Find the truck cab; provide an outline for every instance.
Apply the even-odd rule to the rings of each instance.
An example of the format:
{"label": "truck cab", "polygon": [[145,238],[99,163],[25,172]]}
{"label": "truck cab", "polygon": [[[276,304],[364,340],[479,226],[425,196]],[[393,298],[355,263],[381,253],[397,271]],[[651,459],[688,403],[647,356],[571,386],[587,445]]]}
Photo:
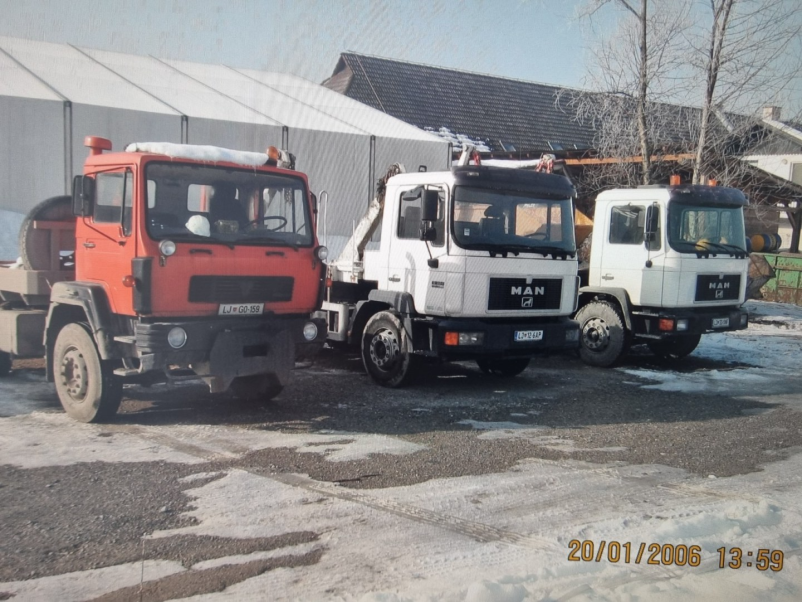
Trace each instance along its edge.
{"label": "truck cab", "polygon": [[359,343],[366,369],[380,385],[396,386],[405,382],[415,361],[426,358],[440,360],[476,360],[482,371],[509,376],[523,372],[532,357],[542,352],[576,348],[578,341],[577,325],[569,318],[575,308],[578,279],[573,223],[574,188],[564,176],[466,164],[445,172],[420,172],[394,175],[386,181],[378,246],[358,254],[347,252],[330,266],[332,284],[323,306],[329,320],[329,337],[332,341]]}
{"label": "truck cab", "polygon": [[91,149],[82,175],[75,177],[72,206],[75,217],[75,278],[52,285],[44,338],[48,371],[66,411],[79,421],[97,421],[115,414],[124,382],[146,382],[154,378],[202,378],[214,393],[232,388],[239,397],[265,400],[279,393],[286,384],[296,356],[312,346],[323,346],[325,323],[308,319],[322,298],[325,250],[318,243],[315,232],[315,208],[305,175],[295,171],[291,155],[271,147],[268,153],[252,153],[212,147],[158,143],[131,144],[124,152],[111,152],[110,141],[89,136],[85,144]]}
{"label": "truck cab", "polygon": [[748,269],[743,212],[749,202],[740,191],[731,188],[703,186],[671,186],[612,190],[601,193],[596,201],[589,269],[580,271],[582,279],[577,317],[582,330],[580,355],[589,365],[612,366],[634,342],[645,342],[658,357],[679,358],[693,352],[703,333],[747,328],[748,316],[740,307],[744,303]]}

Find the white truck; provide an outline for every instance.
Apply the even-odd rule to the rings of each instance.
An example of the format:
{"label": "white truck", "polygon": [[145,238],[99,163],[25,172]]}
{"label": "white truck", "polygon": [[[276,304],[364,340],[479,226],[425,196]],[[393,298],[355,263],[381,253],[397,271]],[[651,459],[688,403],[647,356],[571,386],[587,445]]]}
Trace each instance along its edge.
{"label": "white truck", "polygon": [[580,324],[581,337],[580,356],[589,365],[605,367],[614,365],[634,343],[646,343],[653,353],[663,358],[677,359],[690,354],[697,346],[703,333],[745,329],[748,324],[748,313],[740,307],[744,303],[749,261],[746,249],[743,209],[749,204],[743,193],[733,188],[685,185],[612,190],[601,193],[596,201],[589,269],[580,269],[579,308],[575,318]]}
{"label": "white truck", "polygon": [[[475,360],[483,372],[512,377],[525,370],[532,357],[545,352],[578,348],[578,324],[570,318],[576,307],[578,280],[573,218],[575,189],[567,178],[557,175],[474,165],[463,160],[449,171],[406,173],[396,164],[380,182],[378,193],[337,260],[330,264],[323,308],[328,324],[328,340],[334,343],[359,345],[366,372],[380,385],[391,387],[404,385],[415,372],[415,365],[421,361]],[[380,241],[377,249],[367,249],[367,244],[380,224]]]}

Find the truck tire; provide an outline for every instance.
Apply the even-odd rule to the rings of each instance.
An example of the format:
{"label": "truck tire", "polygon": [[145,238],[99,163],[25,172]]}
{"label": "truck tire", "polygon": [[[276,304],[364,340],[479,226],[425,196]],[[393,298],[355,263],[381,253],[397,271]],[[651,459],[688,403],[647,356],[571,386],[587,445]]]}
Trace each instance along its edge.
{"label": "truck tire", "polygon": [[651,340],[646,343],[649,349],[657,356],[663,359],[670,360],[677,360],[685,357],[694,351],[700,342],[701,334],[688,335],[673,337],[660,340]]}
{"label": "truck tire", "polygon": [[575,317],[580,326],[580,357],[586,364],[598,367],[609,367],[614,365],[626,351],[627,343],[627,334],[623,319],[618,309],[610,303],[603,301],[594,301],[582,307]]}
{"label": "truck tire", "polygon": [[513,377],[522,373],[528,366],[531,358],[492,359],[484,359],[476,359],[477,364],[482,372],[486,374],[503,377]]}
{"label": "truck tire", "polygon": [[[32,223],[37,220],[56,221],[67,221],[74,222],[75,218],[72,212],[71,197],[67,196],[56,196],[43,201],[30,210],[20,226],[19,239],[19,249],[23,267],[28,270],[51,270],[50,239],[50,232],[46,230],[35,230]],[[73,238],[72,244],[60,251],[72,251],[74,255],[70,258],[62,256],[61,269],[74,270],[74,257],[75,243]]]}
{"label": "truck tire", "polygon": [[248,376],[235,378],[231,384],[231,390],[237,397],[245,401],[250,402],[269,401],[281,393],[283,387],[275,376],[271,374],[259,374]]}
{"label": "truck tire", "polygon": [[122,379],[114,376],[111,364],[101,359],[87,324],[81,323],[68,324],[58,333],[54,348],[53,371],[56,388],[61,404],[70,417],[80,422],[100,422],[112,418],[118,410],[122,395]]}
{"label": "truck tire", "polygon": [[388,387],[400,387],[409,382],[414,374],[419,358],[413,355],[411,342],[407,336],[400,318],[397,314],[387,311],[383,311],[373,315],[367,322],[363,332],[361,348],[363,363],[367,372],[377,384]]}
{"label": "truck tire", "polygon": [[12,359],[10,354],[6,352],[0,352],[0,377],[4,377],[8,376],[11,370],[12,364]]}

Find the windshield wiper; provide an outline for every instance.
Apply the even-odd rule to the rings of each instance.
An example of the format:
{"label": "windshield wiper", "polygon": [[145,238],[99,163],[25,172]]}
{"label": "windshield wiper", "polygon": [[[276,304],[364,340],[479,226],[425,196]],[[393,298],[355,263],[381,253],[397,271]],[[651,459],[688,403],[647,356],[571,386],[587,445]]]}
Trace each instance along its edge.
{"label": "windshield wiper", "polygon": [[726,243],[716,243],[709,241],[700,241],[695,244],[698,245],[714,249],[721,250],[734,257],[745,256],[747,251],[735,245],[731,245]]}
{"label": "windshield wiper", "polygon": [[574,253],[560,247],[549,245],[541,245],[535,246],[516,244],[504,244],[506,245],[501,245],[504,249],[509,250],[517,256],[519,252],[536,253],[546,256],[550,255],[555,258],[566,259],[574,256]]}

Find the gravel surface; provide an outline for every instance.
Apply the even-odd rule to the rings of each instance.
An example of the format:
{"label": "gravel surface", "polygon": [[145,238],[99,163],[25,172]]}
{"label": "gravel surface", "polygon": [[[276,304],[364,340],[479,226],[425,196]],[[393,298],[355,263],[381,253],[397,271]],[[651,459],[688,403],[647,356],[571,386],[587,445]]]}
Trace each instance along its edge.
{"label": "gravel surface", "polygon": [[[542,358],[517,379],[490,378],[468,363],[426,369],[415,386],[401,390],[377,388],[364,374],[358,357],[326,352],[312,364],[296,369],[293,383],[273,402],[246,404],[226,395],[210,395],[202,384],[126,388],[121,411],[112,424],[97,426],[97,437],[114,439],[119,434],[179,425],[232,426],[245,432],[264,431],[298,434],[335,432],[337,436],[324,444],[330,447],[350,441],[349,434],[380,435],[422,446],[421,450],[407,455],[377,453],[361,459],[332,462],[322,453],[302,453],[292,448],[271,448],[245,452],[232,458],[203,458],[203,463],[190,465],[165,462],[86,463],[25,469],[0,463],[0,582],[16,581],[153,559],[174,560],[189,568],[199,561],[272,550],[318,541],[320,534],[300,529],[276,537],[236,539],[177,535],[156,540],[148,538],[152,533],[193,525],[191,500],[184,491],[211,482],[233,468],[264,475],[300,474],[353,489],[372,489],[414,484],[433,479],[505,472],[528,458],[581,460],[592,463],[659,464],[682,469],[698,475],[724,477],[760,470],[762,465],[787,457],[802,447],[802,414],[788,407],[742,398],[736,384],[730,394],[681,394],[640,388],[641,380],[622,371],[589,369],[571,355]],[[122,588],[97,600],[164,600],[217,591],[255,575],[281,567],[315,564],[326,552],[323,545],[313,550],[176,574],[133,588]],[[40,364],[18,362],[10,379],[19,379],[21,397],[27,383],[44,377]],[[734,367],[690,357],[680,366],[685,372],[728,371]],[[31,411],[60,412],[55,396],[40,395],[30,402]],[[629,368],[667,369],[648,355],[634,355],[626,361]],[[487,423],[506,423],[510,428],[492,431],[483,430]],[[188,474],[211,473],[204,480],[182,481]],[[175,448],[193,454],[193,444]],[[0,600],[11,597],[0,585]]]}

